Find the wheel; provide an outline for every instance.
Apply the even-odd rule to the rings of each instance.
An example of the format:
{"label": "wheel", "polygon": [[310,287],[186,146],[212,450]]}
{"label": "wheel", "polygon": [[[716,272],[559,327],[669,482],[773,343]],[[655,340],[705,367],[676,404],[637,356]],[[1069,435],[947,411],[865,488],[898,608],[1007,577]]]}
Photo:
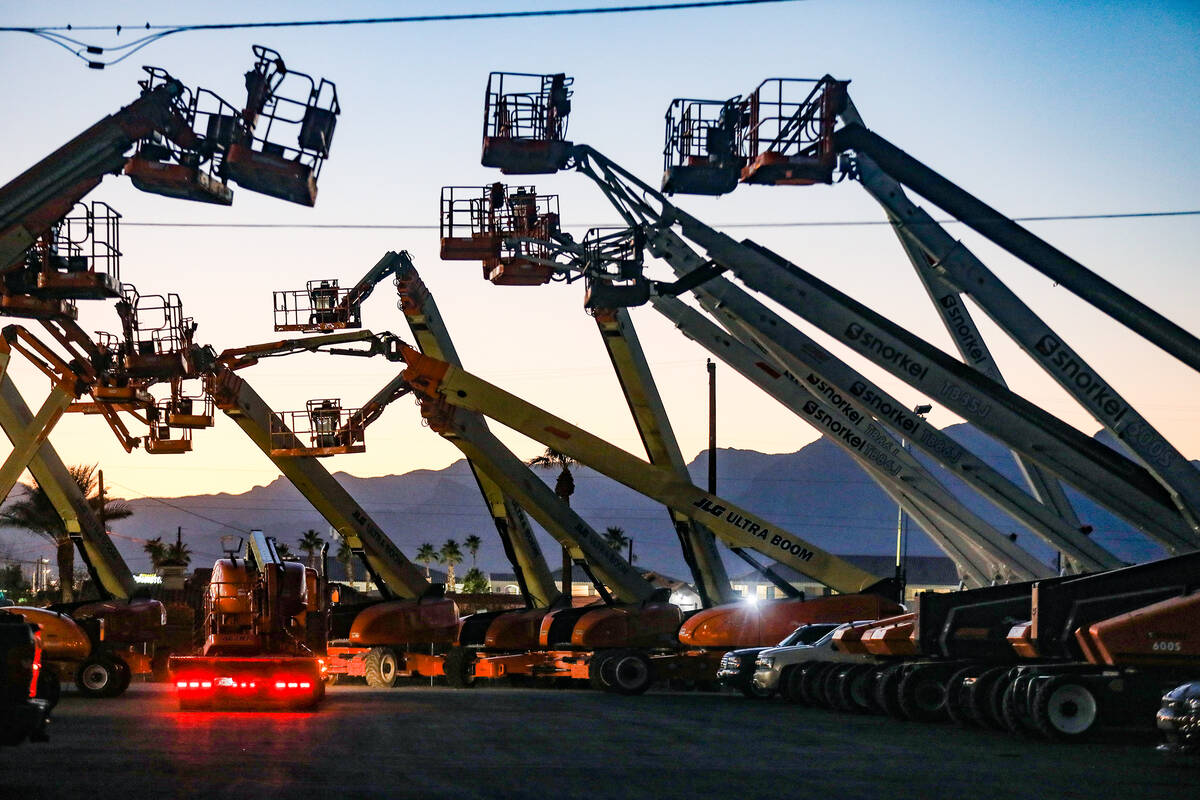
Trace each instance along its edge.
{"label": "wheel", "polygon": [[91,656],[80,664],[76,672],[75,681],[77,688],[82,695],[93,698],[112,697],[121,692],[117,688],[121,683],[120,667],[111,659],[105,656]]}
{"label": "wheel", "polygon": [[443,664],[447,684],[454,689],[470,688],[475,684],[474,664],[476,657],[475,652],[455,645],[446,655]]}
{"label": "wheel", "polygon": [[968,727],[973,727],[979,724],[966,700],[967,688],[965,681],[972,678],[977,679],[984,668],[978,665],[973,665],[956,671],[946,683],[945,694],[945,705],[947,714],[952,721],[961,726]]}
{"label": "wheel", "polygon": [[960,698],[965,706],[967,712],[977,724],[997,730],[1004,730],[1004,725],[1000,712],[999,698],[1002,698],[1004,690],[1011,681],[1010,667],[1002,666],[984,670],[970,685],[964,685]]}
{"label": "wheel", "polygon": [[786,702],[796,704],[807,704],[803,697],[802,686],[802,681],[806,670],[813,668],[818,662],[811,661],[784,668],[779,680],[778,687],[780,694]]}
{"label": "wheel", "polygon": [[624,695],[639,695],[645,692],[653,681],[652,666],[648,657],[640,651],[627,650],[614,653],[605,663],[602,670],[603,679],[610,683],[610,691]]}
{"label": "wheel", "polygon": [[1100,705],[1092,689],[1071,676],[1062,675],[1043,682],[1037,689],[1031,705],[1033,722],[1039,731],[1049,738],[1060,740],[1081,740],[1098,727]]}
{"label": "wheel", "polygon": [[1008,687],[1013,685],[1013,669],[1008,669],[994,681],[989,689],[984,706],[985,711],[984,724],[995,730],[1007,730],[1008,726],[1004,720],[1004,693],[1008,692]]}
{"label": "wheel", "polygon": [[876,678],[875,689],[875,704],[883,713],[895,719],[906,719],[899,705],[899,684],[903,668],[903,664],[895,664],[882,669]]}
{"label": "wheel", "polygon": [[836,711],[849,711],[848,706],[843,702],[842,687],[845,678],[852,665],[839,664],[829,671],[821,685],[821,689],[825,707]]}
{"label": "wheel", "polygon": [[114,685],[109,697],[115,697],[119,696],[125,692],[130,684],[132,677],[132,673],[131,669],[126,662],[119,658],[114,658],[113,661],[117,671],[117,680]]}
{"label": "wheel", "polygon": [[946,715],[945,706],[945,687],[938,668],[916,667],[909,670],[900,681],[898,695],[901,710],[909,720],[930,722],[944,719]]}
{"label": "wheel", "polygon": [[51,710],[58,704],[61,694],[61,683],[57,675],[54,671],[43,666],[39,673],[36,686],[36,698],[46,700]]}
{"label": "wheel", "polygon": [[398,660],[396,654],[391,648],[383,647],[373,647],[364,658],[364,675],[367,685],[376,688],[391,688],[396,685],[398,670]]}
{"label": "wheel", "polygon": [[1013,676],[1000,701],[1000,713],[1005,729],[1011,733],[1025,735],[1038,732],[1032,716],[1031,705],[1038,685],[1033,674],[1027,673]]}
{"label": "wheel", "polygon": [[874,665],[868,664],[855,664],[840,672],[835,688],[837,704],[841,710],[853,713],[865,713],[871,710],[870,689],[875,670]]}
{"label": "wheel", "polygon": [[588,665],[588,681],[591,688],[602,691],[609,691],[610,687],[604,676],[604,669],[607,662],[613,655],[613,651],[609,650],[605,651],[602,650],[595,653],[591,658]]}
{"label": "wheel", "polygon": [[823,682],[828,672],[837,665],[829,662],[816,662],[809,668],[805,670],[801,679],[800,694],[801,702],[807,705],[820,706],[825,702],[822,691]]}

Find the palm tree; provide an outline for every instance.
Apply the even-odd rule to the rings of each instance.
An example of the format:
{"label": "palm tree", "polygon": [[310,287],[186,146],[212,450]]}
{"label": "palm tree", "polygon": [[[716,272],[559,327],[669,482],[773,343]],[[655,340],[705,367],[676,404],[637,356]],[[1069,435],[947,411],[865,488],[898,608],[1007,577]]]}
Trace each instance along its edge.
{"label": "palm tree", "polygon": [[430,563],[440,561],[438,552],[431,543],[421,543],[416,552],[416,560],[425,565],[426,577],[428,581],[430,578]]}
{"label": "palm tree", "polygon": [[336,555],[336,560],[342,564],[345,569],[348,583],[354,583],[354,565],[355,557],[352,550],[345,540],[342,540]]}
{"label": "palm tree", "polygon": [[188,567],[192,556],[192,553],[189,545],[181,541],[177,541],[166,546],[164,552],[161,564],[166,565]]}
{"label": "palm tree", "polygon": [[318,532],[313,529],[309,529],[302,534],[298,547],[302,551],[306,553],[308,558],[308,566],[315,568],[315,553],[321,550],[324,541]]}
{"label": "palm tree", "polygon": [[161,565],[166,556],[166,545],[160,535],[145,542],[143,546],[144,551],[150,556],[153,569],[157,570]]}
{"label": "palm tree", "polygon": [[[35,479],[31,484],[22,484],[25,494],[0,512],[0,525],[29,530],[54,542],[60,581],[60,601],[65,603],[73,601],[74,545],[67,533],[63,520],[55,509],[44,489]],[[96,492],[98,482],[96,471],[98,465],[69,465],[68,472],[91,508],[106,521],[127,518],[134,512],[120,499],[102,499]]]}
{"label": "palm tree", "polygon": [[481,538],[477,535],[472,534],[464,539],[464,545],[471,556],[472,560],[472,566],[476,567],[476,556],[482,544]]}
{"label": "palm tree", "polygon": [[[526,462],[529,467],[548,469],[560,469],[553,491],[568,507],[576,486],[570,468],[579,462],[569,456],[547,446],[544,453]],[[572,579],[571,574],[572,561],[568,548],[562,547],[562,569],[561,592],[567,599],[571,598]]]}
{"label": "palm tree", "polygon": [[290,546],[285,543],[276,541],[275,546],[276,551],[281,560],[297,560],[291,551]]}
{"label": "palm tree", "polygon": [[447,568],[447,572],[446,585],[449,591],[454,591],[455,586],[454,571],[454,567],[463,560],[463,554],[457,541],[453,539],[448,539],[441,548],[438,554],[440,563],[445,564]]}

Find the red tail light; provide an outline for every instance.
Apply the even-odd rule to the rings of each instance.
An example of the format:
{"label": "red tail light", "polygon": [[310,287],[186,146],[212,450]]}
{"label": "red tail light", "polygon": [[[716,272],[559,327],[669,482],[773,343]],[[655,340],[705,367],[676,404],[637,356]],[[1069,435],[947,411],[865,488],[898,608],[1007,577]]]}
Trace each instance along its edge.
{"label": "red tail light", "polygon": [[42,666],[42,638],[40,630],[34,630],[34,653],[29,694],[30,698],[36,698],[37,692],[37,687]]}

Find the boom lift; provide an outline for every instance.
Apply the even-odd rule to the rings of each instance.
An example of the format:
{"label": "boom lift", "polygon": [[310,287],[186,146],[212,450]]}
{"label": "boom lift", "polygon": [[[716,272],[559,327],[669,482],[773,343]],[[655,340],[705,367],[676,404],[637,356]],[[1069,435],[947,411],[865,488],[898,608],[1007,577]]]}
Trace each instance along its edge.
{"label": "boom lift", "polygon": [[[593,178],[631,225],[642,225],[654,232],[679,224],[681,233],[706,249],[712,262],[708,269],[692,275],[669,291],[683,292],[730,268],[747,285],[775,299],[910,384],[939,400],[956,412],[1110,508],[1173,551],[1194,548],[1195,535],[1176,508],[1169,495],[1146,469],[1093,441],[1020,398],[991,379],[947,358],[943,353],[775,255],[748,241],[739,245],[667,202],[661,195],[589,147],[577,144],[570,152],[575,168]],[[915,430],[914,442],[929,436],[930,429],[912,416],[871,393],[875,406],[885,406],[896,423]],[[953,461],[962,448],[938,455],[940,461]]]}
{"label": "boom lift", "polygon": [[172,656],[170,665],[181,710],[228,706],[235,708],[258,704],[303,708],[314,708],[324,694],[321,664],[328,622],[324,580],[316,570],[295,562],[282,561],[271,538],[253,530],[241,557],[233,553],[217,561],[204,600],[204,644],[199,656]]}
{"label": "boom lift", "polygon": [[[432,675],[440,672],[440,661],[414,649],[450,645],[454,640],[459,615],[454,602],[442,596],[441,586],[430,586],[418,568],[413,565],[318,460],[317,455],[291,433],[287,425],[233,369],[254,363],[258,358],[287,348],[285,342],[227,351],[205,366],[205,386],[218,408],[235,422],[329,523],[362,561],[384,600],[367,606],[341,606],[334,614],[330,645],[327,650],[331,674],[361,674],[373,685],[393,685],[399,673]],[[358,334],[335,334],[321,339],[339,341]],[[410,647],[406,652],[397,648],[398,642]],[[329,446],[317,450],[329,455]]]}
{"label": "boom lift", "polygon": [[[777,107],[778,129],[770,144],[772,151],[806,146],[810,141],[830,158],[853,151],[855,158],[844,161],[845,174],[859,180],[884,209],[964,357],[999,383],[999,376],[957,295],[967,293],[1042,367],[1130,449],[1168,491],[1183,516],[1196,529],[1196,501],[1200,499],[1200,475],[1174,448],[1068,345],[958,241],[904,195],[902,183],[918,191],[973,228],[1196,369],[1200,359],[1200,341],[926,167],[866,128],[845,92],[846,83],[827,76],[819,81],[778,81],[778,86],[814,86],[805,100]],[[1074,520],[1061,492],[1036,471],[1029,475],[1036,491]],[[753,124],[738,128],[743,150],[753,142]],[[746,167],[741,174],[741,182],[753,182]],[[839,116],[845,125],[835,131]],[[820,182],[832,182],[832,172]]]}
{"label": "boom lift", "polygon": [[[27,467],[61,518],[89,572],[100,600],[57,605],[48,609],[23,607],[10,609],[43,626],[48,676],[74,681],[81,694],[92,697],[114,697],[125,691],[133,675],[153,672],[154,656],[143,651],[161,637],[166,611],[160,602],[136,596],[132,573],[110,539],[101,522],[48,440],[38,432],[47,428],[38,422],[6,372],[0,372],[0,425],[21,456],[17,477]],[[8,352],[0,349],[0,362],[7,366]],[[5,467],[14,461],[11,455]]]}
{"label": "boom lift", "polygon": [[[232,198],[224,179],[231,178],[249,189],[309,205],[314,204],[317,176],[329,149],[339,110],[335,85],[323,79],[317,84],[308,75],[288,70],[276,51],[255,45],[256,64],[246,75],[247,101],[240,111],[205,89],[192,92],[160,68],[147,67],[138,100],[93,125],[0,189],[0,272],[21,268],[25,252],[51,233],[82,197],[98,185],[105,175],[125,170],[139,189],[165,195],[228,205]],[[309,89],[305,100],[294,100],[278,93],[287,75],[294,75]],[[93,273],[91,291],[111,294],[117,288],[100,273]],[[55,265],[43,263],[39,271],[53,284]],[[280,132],[297,131],[295,144],[280,142]],[[70,291],[80,291],[81,276],[74,275]]]}

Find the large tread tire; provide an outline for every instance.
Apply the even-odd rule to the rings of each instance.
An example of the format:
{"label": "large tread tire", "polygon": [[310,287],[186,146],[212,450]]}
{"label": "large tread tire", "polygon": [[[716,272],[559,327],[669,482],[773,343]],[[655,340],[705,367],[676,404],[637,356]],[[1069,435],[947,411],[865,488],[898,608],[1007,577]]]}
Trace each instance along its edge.
{"label": "large tread tire", "polygon": [[383,647],[373,647],[364,658],[364,677],[368,686],[375,688],[391,688],[396,685],[399,671],[399,663],[397,655],[391,648]]}
{"label": "large tread tire", "polygon": [[744,697],[757,700],[768,699],[774,694],[774,690],[761,688],[756,685],[751,680],[751,682],[739,688]]}
{"label": "large tread tire", "polygon": [[77,689],[81,695],[91,698],[102,698],[113,697],[120,692],[115,690],[121,683],[120,669],[115,661],[105,656],[90,656],[82,662],[76,670],[75,681]]}
{"label": "large tread tire", "polygon": [[475,682],[474,664],[476,659],[476,653],[461,647],[456,646],[451,648],[444,658],[443,664],[444,672],[448,687],[459,689],[473,688]]}
{"label": "large tread tire", "polygon": [[956,671],[947,681],[945,691],[945,703],[946,711],[951,721],[963,727],[974,727],[980,724],[975,718],[966,700],[967,688],[964,684],[967,679],[972,678],[977,679],[985,667],[978,665],[972,665]]}
{"label": "large tread tire", "polygon": [[824,705],[823,685],[829,671],[836,667],[837,663],[825,662],[817,662],[810,668],[805,670],[801,682],[801,701],[810,706],[819,707]]}
{"label": "large tread tire", "polygon": [[995,730],[1004,730],[999,701],[1005,689],[1011,682],[1010,667],[1002,666],[985,670],[978,676],[970,687],[965,687],[961,697],[968,713],[979,725]]}
{"label": "large tread tire", "polygon": [[606,662],[615,654],[610,650],[602,650],[593,654],[588,664],[588,681],[590,688],[600,691],[611,691],[610,687],[605,677],[604,672]]}
{"label": "large tread tire", "polygon": [[1099,727],[1101,705],[1095,692],[1084,683],[1070,675],[1061,675],[1042,682],[1038,687],[1031,704],[1033,722],[1040,733],[1052,740],[1069,741],[1079,741],[1085,739]]}
{"label": "large tread tire", "polygon": [[1001,700],[1001,715],[1006,729],[1011,733],[1019,735],[1037,734],[1038,730],[1034,722],[1031,708],[1038,685],[1033,674],[1014,675]]}
{"label": "large tread tire", "polygon": [[653,668],[649,658],[645,653],[635,650],[622,650],[613,654],[602,667],[603,679],[608,681],[611,686],[610,691],[621,695],[632,696],[645,693],[653,682]]}
{"label": "large tread tire", "polygon": [[132,680],[132,671],[127,662],[119,658],[112,659],[117,669],[117,681],[114,685],[108,697],[117,697],[124,693],[128,688]]}
{"label": "large tread tire", "polygon": [[944,678],[939,678],[941,670],[933,668],[916,667],[909,670],[900,681],[898,697],[901,709],[906,718],[914,721],[931,722],[946,719]]}
{"label": "large tread tire", "polygon": [[846,675],[852,665],[844,664],[838,664],[834,669],[830,670],[822,684],[823,704],[826,708],[836,711],[849,711],[844,702],[842,691],[842,686]]}
{"label": "large tread tire", "polygon": [[906,719],[899,703],[899,683],[902,676],[903,664],[895,664],[882,669],[876,678],[875,689],[875,704],[883,713],[892,718],[901,720]]}
{"label": "large tread tire", "polygon": [[839,707],[846,712],[858,714],[868,713],[872,710],[870,695],[875,669],[873,664],[855,664],[841,674],[838,685],[838,699]]}
{"label": "large tread tire", "polygon": [[802,684],[804,675],[806,671],[816,666],[820,662],[812,661],[807,661],[799,664],[786,667],[782,671],[778,685],[778,689],[781,696],[786,702],[793,704],[808,705],[808,702],[803,692]]}

